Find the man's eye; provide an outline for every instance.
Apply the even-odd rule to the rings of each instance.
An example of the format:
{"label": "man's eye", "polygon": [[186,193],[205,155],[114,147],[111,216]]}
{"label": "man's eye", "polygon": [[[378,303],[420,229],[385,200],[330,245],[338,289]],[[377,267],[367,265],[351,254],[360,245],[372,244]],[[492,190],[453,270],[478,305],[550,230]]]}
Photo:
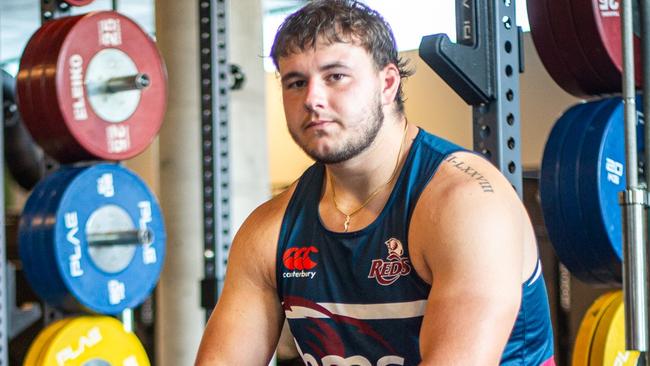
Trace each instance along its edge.
{"label": "man's eye", "polygon": [[297,80],[287,84],[287,88],[290,89],[301,88],[305,86],[306,85],[306,81],[302,80]]}
{"label": "man's eye", "polygon": [[331,74],[329,78],[333,81],[338,81],[342,80],[345,76],[344,74]]}

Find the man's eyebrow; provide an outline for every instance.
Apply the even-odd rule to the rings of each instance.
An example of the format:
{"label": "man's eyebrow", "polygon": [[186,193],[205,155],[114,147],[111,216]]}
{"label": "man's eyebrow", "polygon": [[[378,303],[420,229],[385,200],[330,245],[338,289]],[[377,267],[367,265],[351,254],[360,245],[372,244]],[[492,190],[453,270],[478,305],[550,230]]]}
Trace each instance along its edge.
{"label": "man's eyebrow", "polygon": [[341,68],[350,69],[350,67],[344,63],[340,62],[334,62],[327,64],[323,65],[320,67],[319,68],[320,71],[325,71],[331,69],[337,68]]}
{"label": "man's eyebrow", "polygon": [[302,73],[294,71],[293,71],[281,76],[281,82],[284,82],[289,79],[296,78],[303,78],[306,76]]}
{"label": "man's eyebrow", "polygon": [[[338,68],[350,69],[349,65],[339,62],[333,62],[331,63],[325,64],[319,67],[319,71],[325,71]],[[281,77],[281,82],[284,82],[289,79],[296,78],[305,78],[306,76],[305,74],[297,71],[291,71]]]}

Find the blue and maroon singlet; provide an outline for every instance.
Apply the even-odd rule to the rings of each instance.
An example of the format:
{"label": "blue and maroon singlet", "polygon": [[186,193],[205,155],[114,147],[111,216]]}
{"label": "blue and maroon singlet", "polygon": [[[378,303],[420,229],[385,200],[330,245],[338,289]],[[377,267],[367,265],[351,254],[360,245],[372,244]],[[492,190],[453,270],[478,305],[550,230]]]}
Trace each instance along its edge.
{"label": "blue and maroon singlet", "polygon": [[[306,365],[357,365],[364,366],[417,365],[421,360],[418,340],[426,302],[431,287],[417,275],[410,262],[407,238],[410,219],[419,196],[444,158],[460,147],[420,130],[416,137],[394,188],[384,208],[374,222],[360,231],[345,233],[333,232],[325,228],[319,218],[318,207],[324,175],[324,166],[317,163],[310,167],[301,177],[283,218],[277,253],[277,282],[278,294],[301,356]],[[501,360],[501,365],[553,365],[553,340],[546,289],[539,264],[534,273],[522,286],[522,300],[517,320]]]}

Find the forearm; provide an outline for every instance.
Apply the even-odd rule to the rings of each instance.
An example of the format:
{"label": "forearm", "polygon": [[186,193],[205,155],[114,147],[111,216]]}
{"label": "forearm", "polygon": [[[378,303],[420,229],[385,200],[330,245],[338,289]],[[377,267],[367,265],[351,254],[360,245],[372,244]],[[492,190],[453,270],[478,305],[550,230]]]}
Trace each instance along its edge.
{"label": "forearm", "polygon": [[283,320],[281,311],[275,303],[260,301],[256,298],[245,301],[249,306],[243,306],[241,302],[234,303],[227,296],[221,298],[206,327],[197,356],[196,366],[243,365],[268,365],[276,348]]}

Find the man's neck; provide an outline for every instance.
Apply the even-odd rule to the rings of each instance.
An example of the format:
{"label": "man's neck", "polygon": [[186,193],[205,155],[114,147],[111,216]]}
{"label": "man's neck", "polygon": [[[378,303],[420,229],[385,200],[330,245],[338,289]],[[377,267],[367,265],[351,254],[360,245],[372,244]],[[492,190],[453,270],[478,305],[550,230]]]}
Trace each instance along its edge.
{"label": "man's neck", "polygon": [[409,148],[414,126],[410,126],[405,132],[406,119],[400,115],[397,119],[385,120],[374,142],[365,150],[353,158],[340,163],[327,165],[327,174],[331,174],[329,181],[335,185],[336,195],[342,201],[363,201],[375,190],[386,183],[391,177],[397,166],[398,172]]}

